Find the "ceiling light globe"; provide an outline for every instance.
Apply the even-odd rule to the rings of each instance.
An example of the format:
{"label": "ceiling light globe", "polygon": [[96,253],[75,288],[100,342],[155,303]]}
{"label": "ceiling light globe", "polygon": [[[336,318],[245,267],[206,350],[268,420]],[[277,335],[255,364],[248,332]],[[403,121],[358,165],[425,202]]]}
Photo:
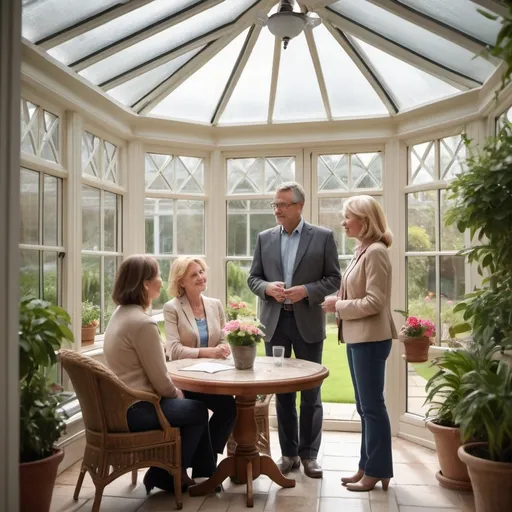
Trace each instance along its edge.
{"label": "ceiling light globe", "polygon": [[279,12],[281,13],[276,13],[269,17],[268,24],[269,31],[275,36],[287,42],[300,34],[305,29],[307,21],[306,16],[303,14],[288,12]]}

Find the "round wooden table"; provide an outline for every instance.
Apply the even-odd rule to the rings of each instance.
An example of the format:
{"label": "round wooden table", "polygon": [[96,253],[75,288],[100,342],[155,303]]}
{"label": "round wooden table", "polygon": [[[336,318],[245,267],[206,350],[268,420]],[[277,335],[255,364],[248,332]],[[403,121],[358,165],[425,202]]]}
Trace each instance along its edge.
{"label": "round wooden table", "polygon": [[212,491],[228,477],[235,477],[239,482],[247,484],[247,507],[253,507],[253,480],[262,474],[269,476],[272,480],[283,487],[295,487],[295,480],[284,477],[271,457],[259,453],[256,447],[258,436],[255,414],[256,395],[295,392],[320,386],[329,373],[327,368],[319,364],[303,360],[287,358],[280,367],[274,365],[273,357],[257,357],[253,369],[247,370],[232,369],[212,374],[204,372],[181,370],[181,368],[208,361],[232,365],[229,361],[202,359],[184,359],[173,361],[167,363],[168,372],[176,386],[180,389],[195,392],[236,396],[237,416],[233,434],[236,445],[235,454],[222,460],[212,477],[202,483],[189,487],[190,496],[202,495]]}

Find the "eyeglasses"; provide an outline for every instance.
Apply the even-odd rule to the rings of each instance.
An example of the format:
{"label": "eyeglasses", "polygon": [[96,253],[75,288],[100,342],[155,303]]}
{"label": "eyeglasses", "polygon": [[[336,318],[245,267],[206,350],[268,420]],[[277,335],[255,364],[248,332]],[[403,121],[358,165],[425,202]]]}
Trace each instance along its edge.
{"label": "eyeglasses", "polygon": [[287,203],[278,203],[272,202],[271,201],[270,206],[273,210],[282,209],[286,209],[293,205],[297,204],[297,202]]}

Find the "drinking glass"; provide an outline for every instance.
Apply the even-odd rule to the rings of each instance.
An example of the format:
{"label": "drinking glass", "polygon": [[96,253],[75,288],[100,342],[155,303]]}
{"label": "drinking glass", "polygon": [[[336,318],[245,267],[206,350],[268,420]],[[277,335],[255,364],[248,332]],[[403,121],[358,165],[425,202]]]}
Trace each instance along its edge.
{"label": "drinking glass", "polygon": [[274,365],[279,367],[283,365],[284,356],[285,352],[285,347],[283,346],[273,346],[273,355]]}

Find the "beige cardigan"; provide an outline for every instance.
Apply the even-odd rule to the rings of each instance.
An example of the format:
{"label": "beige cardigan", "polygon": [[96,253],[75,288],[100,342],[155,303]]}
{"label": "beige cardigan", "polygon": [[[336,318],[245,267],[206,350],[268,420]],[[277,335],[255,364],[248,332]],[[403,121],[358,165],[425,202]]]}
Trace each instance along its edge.
{"label": "beige cardigan", "polygon": [[341,329],[343,340],[347,343],[369,342],[397,338],[397,334],[391,313],[390,303],[392,276],[392,270],[387,248],[382,242],[377,242],[370,245],[347,269],[343,276],[340,292],[341,300],[336,301],[336,311],[341,322]]}
{"label": "beige cardigan", "polygon": [[[168,357],[172,360],[187,358],[195,358],[199,357],[200,337],[196,322],[190,305],[187,297],[185,295],[175,298],[165,304],[163,309],[165,322],[166,350]],[[225,340],[222,330],[225,324],[225,317],[223,307],[221,301],[217,299],[209,298],[203,295],[202,298],[205,311],[208,329],[208,347],[214,347]]]}
{"label": "beige cardigan", "polygon": [[139,306],[130,305],[128,306],[119,306],[115,311],[110,319],[104,338],[104,355],[107,365],[116,375],[120,380],[133,389],[155,393],[159,396],[173,398],[177,396],[177,389],[168,375],[162,341],[157,323]]}

